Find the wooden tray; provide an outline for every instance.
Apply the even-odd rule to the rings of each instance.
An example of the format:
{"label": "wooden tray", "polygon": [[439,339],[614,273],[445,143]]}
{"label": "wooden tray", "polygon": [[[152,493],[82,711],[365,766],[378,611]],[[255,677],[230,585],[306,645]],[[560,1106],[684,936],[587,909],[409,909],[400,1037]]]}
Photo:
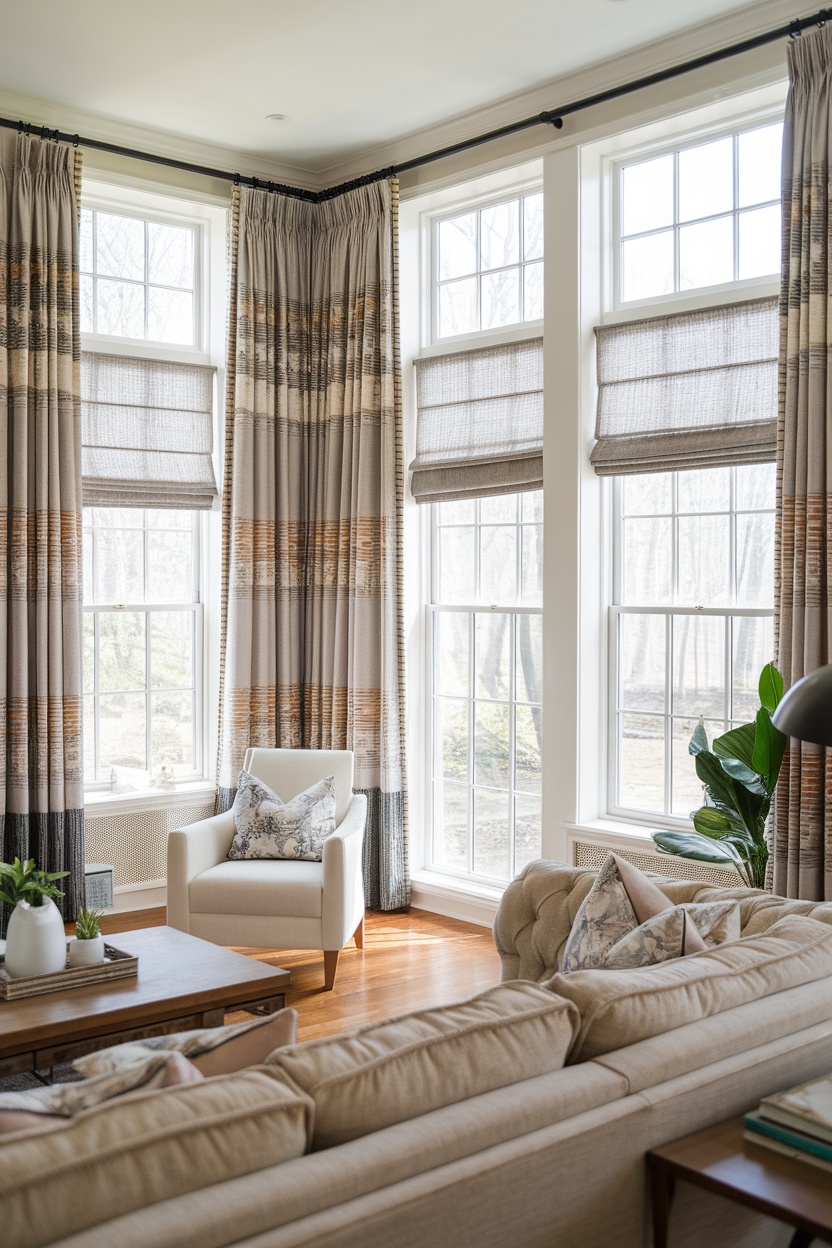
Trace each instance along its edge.
{"label": "wooden tray", "polygon": [[0,1000],[13,1000],[71,989],[137,975],[139,958],[105,943],[105,961],[91,966],[67,967],[61,971],[43,976],[11,978],[5,968],[5,959],[0,955]]}

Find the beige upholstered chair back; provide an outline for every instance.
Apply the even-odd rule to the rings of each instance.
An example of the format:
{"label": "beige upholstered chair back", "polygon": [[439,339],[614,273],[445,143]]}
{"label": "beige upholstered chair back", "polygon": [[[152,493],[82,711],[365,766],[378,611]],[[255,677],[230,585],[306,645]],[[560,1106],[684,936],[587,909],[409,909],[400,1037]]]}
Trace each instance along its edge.
{"label": "beige upholstered chair back", "polygon": [[274,791],[286,803],[316,782],[330,775],[334,776],[336,797],[336,825],[341,824],[350,805],[353,788],[354,755],[352,751],[326,750],[249,748],[245,755],[244,768]]}

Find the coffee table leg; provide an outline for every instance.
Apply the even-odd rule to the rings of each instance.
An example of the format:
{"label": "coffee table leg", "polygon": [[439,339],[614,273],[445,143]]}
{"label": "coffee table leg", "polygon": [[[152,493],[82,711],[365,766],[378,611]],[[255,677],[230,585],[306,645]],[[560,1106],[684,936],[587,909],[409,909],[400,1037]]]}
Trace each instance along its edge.
{"label": "coffee table leg", "polygon": [[202,1027],[207,1028],[213,1028],[223,1026],[225,1018],[225,1010],[222,1008],[203,1011],[202,1015]]}
{"label": "coffee table leg", "polygon": [[667,1248],[670,1211],[673,1199],[674,1185],[673,1175],[662,1167],[653,1164],[650,1169],[653,1228],[653,1238],[654,1248]]}
{"label": "coffee table leg", "polygon": [[790,1248],[809,1248],[814,1241],[815,1237],[797,1228],[790,1242]]}

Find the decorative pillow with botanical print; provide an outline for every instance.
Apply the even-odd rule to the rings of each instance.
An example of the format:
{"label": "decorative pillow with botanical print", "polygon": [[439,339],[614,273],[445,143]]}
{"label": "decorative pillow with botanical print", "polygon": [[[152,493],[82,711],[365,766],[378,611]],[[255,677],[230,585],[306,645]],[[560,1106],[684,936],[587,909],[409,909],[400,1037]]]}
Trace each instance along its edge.
{"label": "decorative pillow with botanical print", "polygon": [[622,881],[614,855],[610,854],[600,870],[592,887],[579,908],[564,950],[561,969],[564,972],[602,967],[607,954],[619,940],[638,926],[635,911]]}
{"label": "decorative pillow with botanical print", "polygon": [[286,859],[321,861],[324,840],[335,830],[336,797],[334,776],[327,777],[286,803],[261,781],[244,770],[239,774],[237,791],[232,810],[235,826],[235,833],[228,855],[229,859]]}
{"label": "decorative pillow with botanical print", "polygon": [[4,1115],[8,1110],[12,1116],[9,1121],[15,1131],[30,1125],[28,1118],[19,1118],[24,1114],[69,1119],[84,1110],[128,1093],[178,1085],[202,1080],[204,1076],[182,1054],[170,1051],[153,1053],[145,1050],[142,1060],[79,1082],[58,1083],[47,1087],[0,1093],[0,1134],[5,1133]]}
{"label": "decorative pillow with botanical print", "polygon": [[674,907],[658,887],[632,864],[611,853],[603,865],[590,891],[579,908],[564,950],[561,970],[565,972],[581,969],[646,966],[675,957],[697,952],[740,937],[740,905],[736,900],[690,903]]}
{"label": "decorative pillow with botanical print", "polygon": [[630,969],[656,964],[683,956],[686,923],[690,921],[682,907],[673,907],[649,919],[625,935],[607,951],[602,964],[604,969]]}
{"label": "decorative pillow with botanical print", "polygon": [[185,1058],[204,1076],[229,1073],[263,1062],[276,1049],[296,1042],[297,1012],[293,1009],[282,1009],[271,1015],[213,1028],[206,1028],[146,1038],[117,1045],[74,1060],[74,1068],[87,1077],[116,1073],[146,1063],[150,1053],[175,1053]]}
{"label": "decorative pillow with botanical print", "polygon": [[741,907],[739,901],[727,900],[698,903],[683,903],[681,908],[685,910],[695,925],[706,946],[711,948],[729,941],[741,939]]}

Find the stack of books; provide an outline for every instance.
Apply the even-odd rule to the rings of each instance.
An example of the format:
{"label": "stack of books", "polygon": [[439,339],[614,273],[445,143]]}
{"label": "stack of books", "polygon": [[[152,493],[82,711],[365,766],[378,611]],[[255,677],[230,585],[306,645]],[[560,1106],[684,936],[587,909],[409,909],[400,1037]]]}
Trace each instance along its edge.
{"label": "stack of books", "polygon": [[765,1098],[761,1101],[759,1110],[745,1116],[744,1138],[754,1143],[832,1171],[832,1074],[823,1078]]}

